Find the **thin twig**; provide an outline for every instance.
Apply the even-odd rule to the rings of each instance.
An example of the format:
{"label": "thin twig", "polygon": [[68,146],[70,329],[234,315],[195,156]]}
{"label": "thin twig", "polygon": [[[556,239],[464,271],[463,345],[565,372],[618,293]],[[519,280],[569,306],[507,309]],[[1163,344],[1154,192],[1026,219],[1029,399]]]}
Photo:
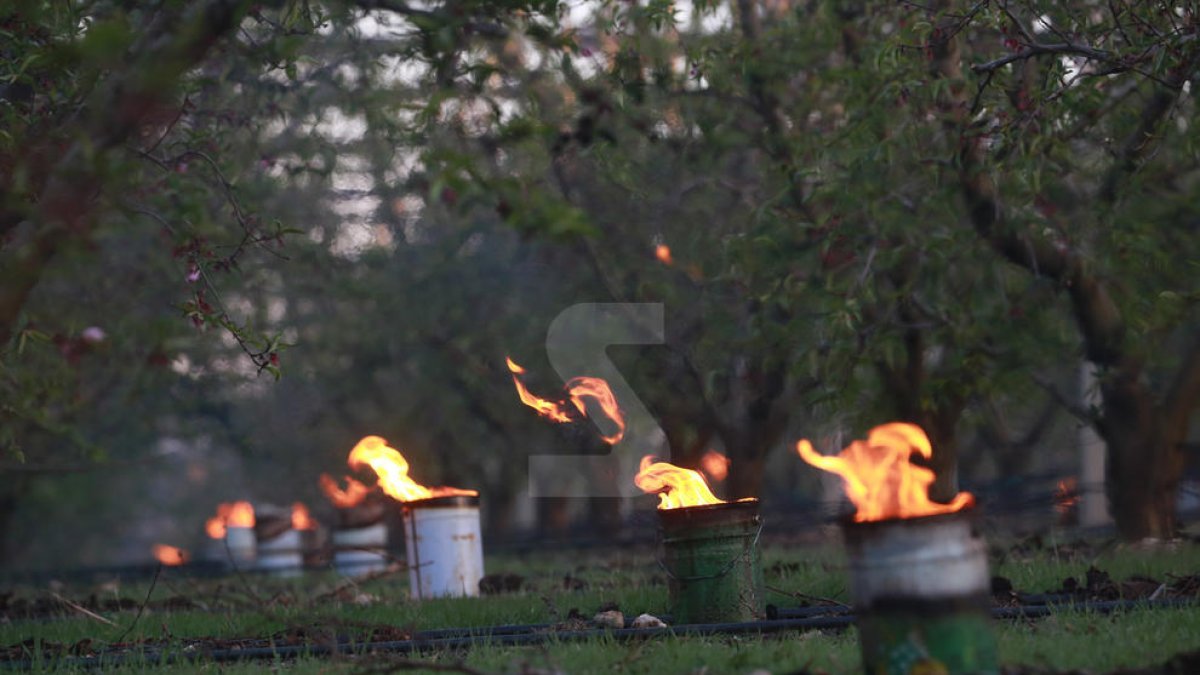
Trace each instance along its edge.
{"label": "thin twig", "polygon": [[1081,421],[1094,426],[1098,421],[1096,416],[1089,410],[1070,400],[1051,382],[1037,374],[1031,374],[1031,378],[1042,388],[1060,405],[1071,414]]}
{"label": "thin twig", "polygon": [[139,606],[138,611],[134,619],[129,626],[113,643],[119,643],[123,641],[126,636],[130,633],[137,624],[142,616],[146,607],[155,588],[162,570],[164,566],[160,563],[157,567],[149,589],[143,603]]}
{"label": "thin twig", "polygon": [[68,607],[88,617],[93,619],[115,627],[118,625],[115,622],[85,608],[80,605],[69,600],[55,592],[51,592],[51,596]]}
{"label": "thin twig", "polygon": [[242,571],[238,566],[228,542],[228,537],[222,540],[230,565],[241,583],[245,586],[247,593],[261,606],[265,606],[265,602],[249,583]]}
{"label": "thin twig", "polygon": [[184,115],[190,102],[186,95],[177,114],[166,127],[164,131],[152,145],[144,150],[145,153],[152,153],[172,131]]}
{"label": "thin twig", "polygon": [[1093,48],[1082,44],[1071,42],[1049,44],[1041,43],[1032,43],[1017,52],[1000,57],[984,63],[971,65],[971,69],[977,73],[984,73],[996,70],[1010,63],[1028,59],[1034,56],[1046,54],[1077,55],[1089,59],[1108,63],[1114,60],[1113,55],[1106,51]]}
{"label": "thin twig", "polygon": [[[350,588],[358,588],[359,584],[393,575],[398,572],[408,568],[401,563],[393,561],[384,569],[356,577],[349,577],[330,590],[313,597],[309,602],[313,604],[339,596],[342,592]],[[370,549],[364,548],[360,550],[373,551]]]}
{"label": "thin twig", "polygon": [[769,585],[765,587],[771,591],[787,596],[816,601],[847,609],[852,609],[851,606],[836,600],[830,598],[808,594],[796,591],[787,591]]}

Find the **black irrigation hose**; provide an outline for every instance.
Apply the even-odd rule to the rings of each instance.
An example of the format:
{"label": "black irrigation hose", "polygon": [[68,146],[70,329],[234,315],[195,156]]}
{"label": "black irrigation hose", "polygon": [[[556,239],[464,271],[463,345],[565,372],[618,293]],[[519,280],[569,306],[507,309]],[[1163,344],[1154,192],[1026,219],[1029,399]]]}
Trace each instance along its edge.
{"label": "black irrigation hose", "polygon": [[165,665],[203,661],[223,662],[249,660],[374,653],[410,654],[420,652],[456,650],[474,646],[523,646],[559,642],[569,642],[605,637],[621,641],[671,636],[704,636],[754,633],[765,634],[806,629],[842,629],[854,623],[851,615],[714,624],[702,624],[657,628],[594,629],[571,631],[518,632],[498,635],[477,634],[431,639],[416,636],[408,640],[357,644],[353,643],[325,644],[207,650],[188,654],[151,650],[110,656],[74,657],[3,662],[4,666],[14,669],[30,669],[36,667],[109,668],[127,665]]}
{"label": "black irrigation hose", "polygon": [[[25,670],[37,667],[108,668],[130,665],[164,665],[205,661],[218,662],[375,653],[409,654],[421,652],[457,650],[475,646],[521,646],[578,641],[601,637],[622,641],[673,636],[702,636],[775,633],[798,630],[841,630],[854,624],[855,617],[848,607],[825,606],[775,609],[772,613],[778,618],[750,622],[688,625],[653,628],[593,629],[569,631],[554,631],[551,624],[532,624],[420,631],[407,640],[369,643],[340,642],[336,644],[298,645],[200,650],[191,653],[169,652],[152,649],[129,653],[81,657],[50,658],[0,662],[5,668]],[[1149,601],[1056,602],[1048,604],[992,608],[993,617],[999,619],[1027,619],[1043,617],[1059,611],[1084,611],[1105,614],[1123,610],[1174,608],[1196,606],[1197,599],[1170,599]]]}

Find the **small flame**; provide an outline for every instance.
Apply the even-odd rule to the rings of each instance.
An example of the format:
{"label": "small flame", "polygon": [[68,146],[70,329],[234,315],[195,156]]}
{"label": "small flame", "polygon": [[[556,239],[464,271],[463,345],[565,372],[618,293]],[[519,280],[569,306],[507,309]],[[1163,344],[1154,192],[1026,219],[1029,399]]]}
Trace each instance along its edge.
{"label": "small flame", "polygon": [[227,522],[228,526],[248,528],[255,526],[256,519],[253,507],[249,501],[239,501],[232,504],[228,513]]}
{"label": "small flame", "polygon": [[655,248],[655,256],[658,260],[658,261],[667,266],[673,265],[673,260],[670,247],[664,244],[658,244]]}
{"label": "small flame", "polygon": [[312,517],[307,507],[302,502],[295,502],[292,507],[291,519],[292,523],[292,528],[296,530],[316,530],[316,522]]}
{"label": "small flame", "polygon": [[217,515],[206,520],[205,529],[207,536],[213,539],[224,539],[226,535],[226,526],[224,518]]}
{"label": "small flame", "polygon": [[368,436],[361,439],[349,455],[348,462],[351,468],[357,469],[368,466],[378,475],[379,485],[385,493],[397,500],[404,502],[446,496],[477,496],[477,491],[445,487],[429,488],[415,483],[408,475],[409,465],[401,453],[387,445],[387,441],[379,436]]}
{"label": "small flame", "polygon": [[1070,512],[1071,510],[1080,500],[1077,488],[1077,481],[1075,477],[1069,477],[1058,482],[1055,497],[1055,508],[1057,512],[1064,515]]}
{"label": "small flame", "polygon": [[336,480],[327,474],[322,474],[319,479],[320,487],[328,499],[338,508],[345,509],[359,505],[373,489],[350,477],[346,477],[347,486],[346,490],[341,489]]}
{"label": "small flame", "polygon": [[[616,431],[609,435],[602,435],[603,440],[610,445],[614,445],[622,440],[625,430],[625,423],[623,414],[607,382],[600,378],[579,376],[571,379],[565,384],[568,394],[573,405],[581,415],[587,416],[587,407],[585,399],[591,398],[599,405],[604,413],[617,427]],[[515,387],[521,401],[536,411],[539,415],[558,423],[572,422],[575,418],[566,406],[536,396],[527,389],[518,377],[526,372],[524,368],[515,363],[511,358],[506,357],[506,363],[512,375]]]}
{"label": "small flame", "polygon": [[846,494],[856,507],[855,522],[877,521],[894,518],[912,518],[958,511],[975,503],[971,493],[961,492],[948,504],[935,503],[928,498],[928,488],[936,476],[932,470],[912,464],[909,459],[914,451],[927,459],[932,456],[932,448],[927,436],[918,426],[905,423],[890,423],[872,429],[866,441],[854,441],[837,456],[821,456],[806,439],[798,442],[797,451],[805,461],[823,470],[838,474],[843,478]]}
{"label": "small flame", "polygon": [[724,480],[728,475],[730,460],[723,454],[715,450],[710,449],[702,456],[700,464],[704,472],[713,480],[719,482]]}
{"label": "small flame", "polygon": [[653,456],[647,455],[641,461],[639,472],[634,478],[635,485],[647,493],[657,493],[660,498],[659,510],[726,503],[714,496],[701,474],[697,471],[680,467],[664,462],[654,462]]}
{"label": "small flame", "polygon": [[167,566],[180,566],[186,563],[190,560],[190,555],[186,550],[165,544],[155,544],[152,548],[153,555],[160,564]]}
{"label": "small flame", "polygon": [[205,529],[208,536],[214,539],[221,539],[225,537],[228,526],[243,527],[255,527],[255,516],[252,504],[248,501],[218,503],[216,515],[206,521]]}

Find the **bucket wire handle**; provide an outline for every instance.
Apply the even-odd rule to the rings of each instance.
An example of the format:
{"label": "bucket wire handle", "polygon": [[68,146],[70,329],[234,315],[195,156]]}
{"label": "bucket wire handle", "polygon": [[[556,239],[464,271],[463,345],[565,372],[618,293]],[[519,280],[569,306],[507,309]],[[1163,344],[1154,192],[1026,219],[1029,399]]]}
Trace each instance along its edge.
{"label": "bucket wire handle", "polygon": [[657,559],[658,565],[667,576],[676,581],[689,582],[719,578],[724,576],[730,572],[736,564],[746,557],[749,553],[755,549],[763,528],[763,521],[760,520],[752,541],[746,546],[717,572],[712,574],[691,576],[678,576],[671,571],[661,555]]}

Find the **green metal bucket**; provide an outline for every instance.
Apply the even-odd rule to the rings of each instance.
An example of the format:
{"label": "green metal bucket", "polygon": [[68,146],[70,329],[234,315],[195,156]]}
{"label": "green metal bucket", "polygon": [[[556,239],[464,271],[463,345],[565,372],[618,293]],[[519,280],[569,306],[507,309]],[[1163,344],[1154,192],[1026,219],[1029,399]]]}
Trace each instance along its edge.
{"label": "green metal bucket", "polygon": [[757,544],[762,525],[757,499],[729,503],[659,510],[663,550],[660,563],[669,580],[670,611],[676,624],[736,622],[761,619],[764,615],[762,566]]}
{"label": "green metal bucket", "polygon": [[844,523],[843,529],[849,560],[852,593],[859,618],[857,624],[865,673],[875,675],[932,675],[995,674],[999,672],[990,612],[990,585],[984,540],[976,528],[976,518],[972,510],[934,516],[863,523]]}

